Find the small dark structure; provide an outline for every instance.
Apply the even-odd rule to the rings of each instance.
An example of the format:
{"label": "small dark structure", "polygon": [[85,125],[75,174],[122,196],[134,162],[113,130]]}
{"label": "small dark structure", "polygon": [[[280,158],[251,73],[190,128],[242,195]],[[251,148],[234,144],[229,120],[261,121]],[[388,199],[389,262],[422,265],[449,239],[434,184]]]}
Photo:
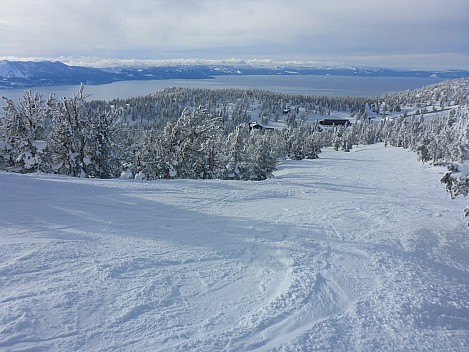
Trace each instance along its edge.
{"label": "small dark structure", "polygon": [[249,130],[261,130],[265,131],[272,130],[275,128],[270,127],[266,127],[261,125],[258,123],[254,121],[249,123]]}
{"label": "small dark structure", "polygon": [[341,125],[347,125],[347,126],[351,124],[349,120],[347,119],[321,119],[323,120],[319,120],[319,124],[322,125],[326,126]]}
{"label": "small dark structure", "polygon": [[263,128],[264,127],[256,122],[252,122],[250,123],[249,124],[249,129],[252,130],[262,130]]}

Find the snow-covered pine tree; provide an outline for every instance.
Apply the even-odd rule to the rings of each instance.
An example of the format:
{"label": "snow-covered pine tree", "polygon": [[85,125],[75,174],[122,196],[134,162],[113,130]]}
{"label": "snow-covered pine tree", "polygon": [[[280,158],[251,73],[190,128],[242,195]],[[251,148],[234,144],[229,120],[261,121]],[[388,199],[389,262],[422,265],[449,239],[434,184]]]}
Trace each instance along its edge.
{"label": "snow-covered pine tree", "polygon": [[246,175],[246,168],[247,166],[245,149],[247,140],[249,136],[249,127],[245,124],[239,124],[227,137],[223,146],[223,155],[222,159],[223,163],[221,178],[226,179],[234,179],[238,180],[245,179]]}
{"label": "snow-covered pine tree", "polygon": [[82,84],[75,95],[71,98],[64,98],[55,104],[52,111],[52,128],[49,136],[50,156],[53,170],[58,173],[80,177],[84,177],[88,176],[87,167],[91,162],[90,156],[86,154],[86,149],[90,134],[90,116],[86,115],[84,88]]}
{"label": "snow-covered pine tree", "polygon": [[463,112],[459,109],[457,110],[453,110],[450,112],[451,122],[451,129],[447,133],[453,139],[452,143],[448,147],[447,154],[446,158],[452,161],[455,161],[461,163],[469,158],[468,150],[469,152],[469,113],[467,110]]}
{"label": "snow-covered pine tree", "polygon": [[221,176],[224,179],[249,180],[262,180],[271,177],[272,173],[276,168],[279,159],[284,159],[286,155],[285,143],[283,134],[271,130],[267,131],[259,130],[254,129],[250,131],[247,124],[239,124],[235,130],[228,135],[224,143],[223,150],[223,166]]}
{"label": "snow-covered pine tree", "polygon": [[198,146],[198,153],[201,157],[197,159],[200,169],[199,177],[206,179],[220,178],[222,165],[222,152],[221,154],[223,135],[223,118],[211,118],[206,120],[199,128],[198,135],[199,135]]}
{"label": "snow-covered pine tree", "polygon": [[175,125],[173,132],[174,139],[176,143],[176,162],[178,178],[190,178],[194,179],[201,178],[213,178],[219,171],[219,160],[220,143],[222,132],[222,120],[218,118],[209,118],[205,112],[200,108],[191,113],[189,109],[185,109]]}
{"label": "snow-covered pine tree", "polygon": [[15,106],[12,100],[4,98],[7,105],[3,109],[4,113],[1,122],[1,129],[2,151],[2,168],[8,168],[15,167],[16,160],[20,153],[20,149],[23,143],[24,130],[24,126]]}
{"label": "snow-covered pine tree", "polygon": [[305,158],[308,159],[314,159],[319,158],[319,153],[320,155],[321,151],[320,145],[317,138],[317,134],[313,125],[313,127],[310,126],[308,129],[308,133],[305,137],[304,145],[305,153]]}
{"label": "snow-covered pine tree", "polygon": [[290,159],[295,160],[301,160],[305,158],[305,149],[306,141],[305,130],[304,126],[295,127],[290,125],[284,130],[286,145],[286,149],[287,155]]}
{"label": "snow-covered pine tree", "polygon": [[276,155],[272,152],[271,141],[267,133],[257,130],[252,130],[249,135],[247,142],[247,146],[245,150],[246,154],[246,173],[243,179],[252,180],[263,180],[271,177],[277,166],[277,160]]}
{"label": "snow-covered pine tree", "polygon": [[441,183],[445,184],[446,190],[450,195],[452,199],[460,195],[466,196],[469,192],[469,175],[461,173],[456,170],[450,170],[445,174],[441,180]]}
{"label": "snow-covered pine tree", "polygon": [[220,177],[221,161],[221,142],[223,131],[223,123],[221,118],[211,118],[201,109],[197,109],[193,112],[186,108],[176,122],[168,122],[162,132],[158,137],[155,146],[145,148],[154,151],[150,154],[144,151],[145,171],[146,177],[157,178],[190,178],[194,179],[203,178],[215,178]]}
{"label": "snow-covered pine tree", "polygon": [[5,98],[6,104],[4,108],[4,116],[1,123],[2,137],[4,141],[3,150],[3,155],[4,163],[8,166],[13,167],[20,172],[33,172],[37,170],[47,171],[46,148],[46,126],[51,98],[47,103],[39,92],[33,93],[27,89],[18,100],[17,104],[10,100]]}
{"label": "snow-covered pine tree", "polygon": [[88,111],[88,116],[90,116],[88,130],[87,142],[85,146],[86,155],[88,155],[91,162],[87,166],[87,172],[89,176],[101,178],[113,178],[117,177],[121,174],[124,155],[122,143],[123,140],[121,132],[124,127],[117,113],[111,110],[102,112],[98,111]]}
{"label": "snow-covered pine tree", "polygon": [[[165,135],[165,131],[161,134],[153,129],[142,131],[140,141],[133,165],[133,171],[134,175],[140,175],[141,178],[149,179],[170,178],[171,167],[168,163],[172,156],[166,152],[170,150],[164,142],[161,135]],[[164,131],[173,126],[168,124]]]}
{"label": "snow-covered pine tree", "polygon": [[341,149],[345,142],[344,137],[344,128],[341,126],[335,126],[332,131],[333,131],[333,137],[332,146],[337,152],[340,148]]}

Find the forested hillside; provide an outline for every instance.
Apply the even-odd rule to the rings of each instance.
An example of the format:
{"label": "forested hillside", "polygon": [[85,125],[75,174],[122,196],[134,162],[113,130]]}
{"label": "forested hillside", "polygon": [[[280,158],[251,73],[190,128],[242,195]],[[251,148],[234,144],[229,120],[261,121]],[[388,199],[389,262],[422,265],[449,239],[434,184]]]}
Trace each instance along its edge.
{"label": "forested hillside", "polygon": [[[88,101],[85,87],[81,85],[73,98],[44,97],[29,90],[16,102],[6,99],[1,122],[0,169],[24,173],[40,171],[82,177],[112,178],[119,177],[152,179],[165,178],[210,178],[256,180],[268,178],[279,163],[286,158],[296,159],[317,158],[323,147],[332,146],[337,150],[349,151],[354,145],[381,142],[391,145],[415,150],[420,160],[437,164],[451,164],[452,173],[458,169],[457,163],[462,163],[467,159],[469,79],[452,80],[410,91],[399,92],[379,97],[322,97],[281,94],[258,90],[221,90],[170,88],[147,96],[113,101]],[[465,193],[467,178],[457,176],[446,179],[451,194]],[[316,123],[322,118],[349,119],[351,125],[324,127]],[[251,122],[257,122],[256,128],[250,128]]]}

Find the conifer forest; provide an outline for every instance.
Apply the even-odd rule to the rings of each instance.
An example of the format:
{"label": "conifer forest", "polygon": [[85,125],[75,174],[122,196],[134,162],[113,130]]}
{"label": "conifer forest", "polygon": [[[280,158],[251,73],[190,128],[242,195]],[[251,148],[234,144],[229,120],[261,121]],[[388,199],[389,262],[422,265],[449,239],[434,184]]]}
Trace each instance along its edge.
{"label": "conifer forest", "polygon": [[[421,162],[448,166],[448,172],[442,180],[452,197],[467,193],[469,179],[459,168],[468,157],[469,79],[463,78],[426,86],[417,90],[397,92],[378,97],[330,97],[280,94],[261,90],[167,88],[151,95],[110,101],[88,100],[85,86],[80,85],[72,98],[45,97],[28,89],[16,102],[4,97],[3,115],[0,124],[0,169],[20,173],[42,172],[82,177],[103,178],[172,179],[176,178],[209,179],[263,180],[270,177],[278,165],[287,158],[298,160],[318,158],[322,148],[331,147],[338,151],[350,151],[354,145],[379,143],[414,150]],[[337,115],[347,118],[352,123],[338,126],[322,126],[318,120]]]}

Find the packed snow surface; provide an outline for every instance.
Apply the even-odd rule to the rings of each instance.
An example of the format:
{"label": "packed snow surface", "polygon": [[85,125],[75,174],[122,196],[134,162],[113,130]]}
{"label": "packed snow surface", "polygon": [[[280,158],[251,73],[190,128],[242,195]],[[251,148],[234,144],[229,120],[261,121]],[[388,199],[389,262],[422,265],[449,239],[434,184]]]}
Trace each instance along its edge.
{"label": "packed snow surface", "polygon": [[286,161],[275,174],[275,178],[260,182],[183,180],[162,181],[94,180],[40,174],[24,175],[0,172],[0,351],[446,351],[469,351],[469,231],[462,215],[467,199],[450,200],[439,181],[445,170],[420,164],[413,153],[402,149],[374,145],[355,148],[349,153],[325,150],[317,160]]}

